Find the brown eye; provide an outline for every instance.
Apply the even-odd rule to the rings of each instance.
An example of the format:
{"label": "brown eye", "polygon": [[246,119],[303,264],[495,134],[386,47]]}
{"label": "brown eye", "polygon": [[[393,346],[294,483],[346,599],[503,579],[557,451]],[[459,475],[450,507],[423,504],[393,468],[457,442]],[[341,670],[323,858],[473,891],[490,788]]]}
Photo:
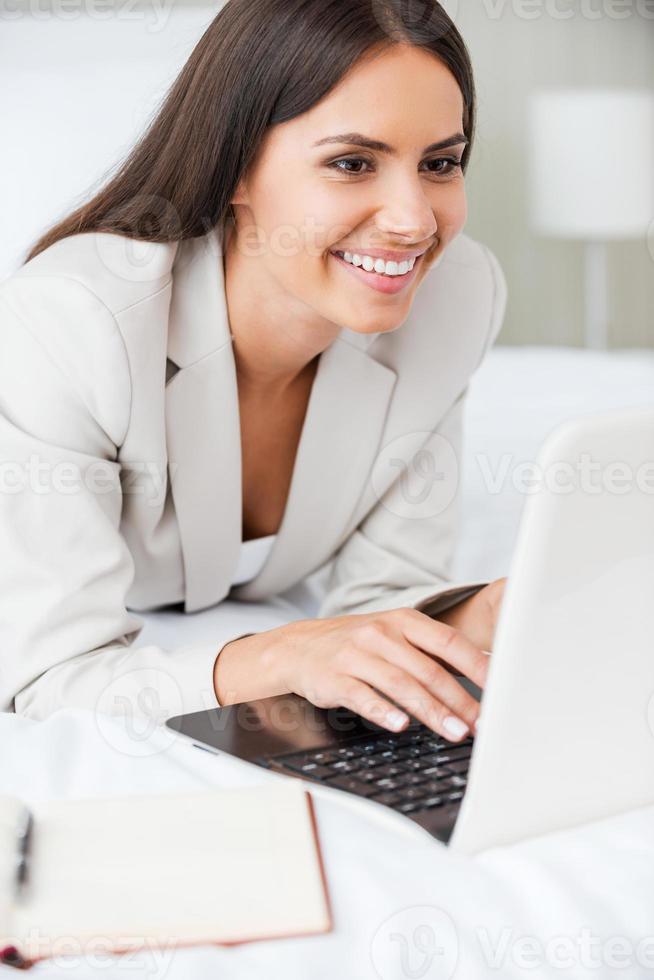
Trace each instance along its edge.
{"label": "brown eye", "polygon": [[452,158],[438,158],[427,162],[428,165],[434,164],[439,165],[443,164],[446,165],[447,169],[442,169],[438,171],[430,171],[439,175],[448,175],[455,172],[456,170],[461,168],[461,162]]}
{"label": "brown eye", "polygon": [[362,164],[368,165],[368,161],[361,158],[342,158],[330,164],[329,166],[344,173],[351,173],[358,176],[362,171],[358,171],[348,170],[338,165],[341,164],[351,165]]}

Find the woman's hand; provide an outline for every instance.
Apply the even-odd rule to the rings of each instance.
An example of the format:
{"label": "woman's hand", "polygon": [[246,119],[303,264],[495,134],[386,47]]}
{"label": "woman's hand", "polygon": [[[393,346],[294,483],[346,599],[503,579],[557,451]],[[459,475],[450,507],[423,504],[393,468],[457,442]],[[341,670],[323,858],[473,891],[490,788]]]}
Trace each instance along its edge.
{"label": "woman's hand", "polygon": [[[474,731],[479,712],[479,704],[456,679],[446,665],[469,678],[481,689],[485,684],[488,667],[488,656],[461,631],[412,608],[399,608],[393,610],[323,619],[297,621],[268,632],[267,648],[259,668],[276,678],[280,689],[299,694],[321,708],[344,706],[379,725],[398,732],[410,722],[408,716],[396,708],[394,702],[430,728],[451,741],[457,741]],[[236,640],[234,646],[256,638]]]}
{"label": "woman's hand", "polygon": [[507,579],[505,577],[493,581],[475,594],[440,614],[435,614],[438,620],[462,632],[476,645],[485,651],[491,652],[496,628]]}

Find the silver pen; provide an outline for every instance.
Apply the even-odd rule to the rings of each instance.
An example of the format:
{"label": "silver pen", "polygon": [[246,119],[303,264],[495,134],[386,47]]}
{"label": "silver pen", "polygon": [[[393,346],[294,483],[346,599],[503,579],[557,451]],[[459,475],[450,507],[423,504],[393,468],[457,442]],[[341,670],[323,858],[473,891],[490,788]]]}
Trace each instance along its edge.
{"label": "silver pen", "polygon": [[15,898],[19,898],[23,893],[27,883],[32,844],[34,822],[32,814],[28,807],[24,806],[17,837],[17,851],[15,881]]}

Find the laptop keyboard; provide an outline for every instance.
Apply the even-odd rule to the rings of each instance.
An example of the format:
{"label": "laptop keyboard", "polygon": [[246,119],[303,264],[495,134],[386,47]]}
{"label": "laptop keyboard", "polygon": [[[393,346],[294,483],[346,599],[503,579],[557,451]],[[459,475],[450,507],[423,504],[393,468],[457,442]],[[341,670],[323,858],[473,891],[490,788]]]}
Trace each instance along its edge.
{"label": "laptop keyboard", "polygon": [[406,814],[438,807],[460,801],[465,791],[467,775],[473,744],[472,737],[456,743],[448,742],[423,724],[409,726],[404,732],[358,737],[339,747],[330,746],[272,756],[267,759],[297,775],[369,798]]}

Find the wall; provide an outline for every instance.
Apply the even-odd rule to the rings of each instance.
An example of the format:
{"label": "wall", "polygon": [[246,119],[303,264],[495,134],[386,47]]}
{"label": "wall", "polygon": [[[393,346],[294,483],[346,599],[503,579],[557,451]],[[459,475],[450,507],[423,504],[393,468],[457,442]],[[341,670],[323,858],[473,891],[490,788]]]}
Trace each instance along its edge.
{"label": "wall", "polygon": [[[548,1],[460,0],[456,22],[469,47],[475,69],[479,94],[479,137],[468,174],[469,202],[468,232],[493,245],[505,269],[511,290],[501,342],[577,345],[582,343],[582,246],[577,243],[536,238],[529,229],[527,212],[526,101],[533,88],[575,86],[654,88],[654,5],[625,1],[620,4],[608,0]],[[610,345],[654,347],[654,225],[651,240],[617,243],[609,245]],[[552,16],[551,10],[572,11],[574,16],[564,20]],[[629,15],[617,21],[612,14],[620,10]],[[615,173],[616,186],[620,184],[620,173]]]}
{"label": "wall", "polygon": [[[98,188],[141,130],[219,5],[215,4],[136,5],[130,0],[19,0],[0,13],[0,123],[4,141],[0,158],[0,211],[2,219],[0,278],[10,273],[41,231]],[[616,85],[654,88],[654,5],[641,0],[453,0],[448,5],[468,44],[475,64],[479,97],[479,134],[468,178],[469,218],[466,231],[495,248],[509,280],[510,298],[501,343],[543,343],[573,345],[581,343],[581,246],[535,238],[528,228],[525,140],[526,95],[535,87],[557,85]],[[654,239],[651,255],[644,240],[610,246],[611,344],[654,347]],[[574,12],[570,19],[558,19],[555,10]],[[629,16],[616,20],[617,7]]]}

